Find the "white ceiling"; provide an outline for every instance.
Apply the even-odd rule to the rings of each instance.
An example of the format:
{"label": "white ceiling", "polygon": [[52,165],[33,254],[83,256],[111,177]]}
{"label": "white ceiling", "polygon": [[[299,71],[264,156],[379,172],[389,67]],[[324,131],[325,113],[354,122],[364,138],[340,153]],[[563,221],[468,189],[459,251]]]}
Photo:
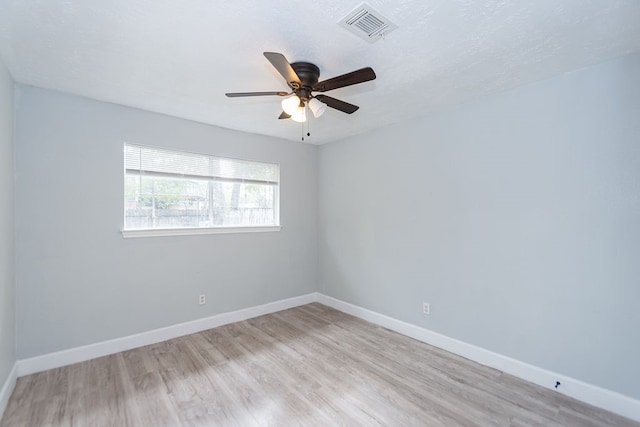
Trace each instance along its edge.
{"label": "white ceiling", "polygon": [[0,56],[17,82],[53,89],[229,128],[300,141],[301,125],[290,120],[276,120],[281,111],[278,97],[226,98],[224,92],[288,90],[284,81],[264,57],[262,51],[282,52],[290,62],[307,61],[319,65],[322,80],[370,65],[377,72],[377,80],[326,93],[362,107],[351,116],[331,109],[321,118],[309,121],[312,135],[306,142],[321,144],[548,77],[640,50],[640,1],[636,0],[481,0],[371,0],[367,1],[400,27],[380,41],[371,45],[338,26],[337,22],[359,4],[360,0],[293,1],[289,0],[212,1],[208,0],[0,0]]}

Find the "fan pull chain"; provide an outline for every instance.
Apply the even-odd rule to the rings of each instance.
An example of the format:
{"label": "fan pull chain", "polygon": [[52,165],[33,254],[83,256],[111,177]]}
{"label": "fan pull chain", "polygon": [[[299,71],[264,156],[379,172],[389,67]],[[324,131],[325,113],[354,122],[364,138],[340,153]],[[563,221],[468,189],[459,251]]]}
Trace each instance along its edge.
{"label": "fan pull chain", "polygon": [[[305,106],[305,115],[307,118],[306,122],[307,126],[307,131],[306,136],[310,137],[309,126],[309,122],[310,122],[309,118],[310,118],[308,105],[306,103]],[[301,123],[302,127],[302,134],[301,139],[303,143],[304,141],[304,126],[305,122],[303,122]]]}

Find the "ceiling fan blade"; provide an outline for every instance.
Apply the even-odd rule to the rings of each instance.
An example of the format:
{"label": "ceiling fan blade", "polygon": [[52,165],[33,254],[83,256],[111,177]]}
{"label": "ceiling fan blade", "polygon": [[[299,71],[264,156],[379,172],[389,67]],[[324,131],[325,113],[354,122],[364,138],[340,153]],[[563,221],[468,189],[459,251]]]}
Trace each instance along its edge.
{"label": "ceiling fan blade", "polygon": [[329,107],[333,108],[346,113],[351,114],[358,110],[359,108],[358,106],[324,95],[316,95],[315,98],[324,103]]}
{"label": "ceiling fan blade", "polygon": [[286,96],[290,93],[282,91],[275,91],[273,92],[254,92],[232,93],[226,93],[225,95],[228,97],[239,97],[260,96],[268,96],[273,95],[282,96]]}
{"label": "ceiling fan blade", "polygon": [[292,87],[292,83],[297,83],[297,87],[300,87],[300,80],[298,76],[287,60],[282,54],[273,52],[264,52],[263,54],[276,69],[284,78],[289,86]]}
{"label": "ceiling fan blade", "polygon": [[324,92],[339,88],[357,84],[375,79],[376,75],[371,67],[367,67],[355,71],[332,78],[318,83],[313,87],[313,91]]}
{"label": "ceiling fan blade", "polygon": [[280,119],[287,119],[291,118],[291,115],[290,115],[283,111],[279,117],[277,118]]}

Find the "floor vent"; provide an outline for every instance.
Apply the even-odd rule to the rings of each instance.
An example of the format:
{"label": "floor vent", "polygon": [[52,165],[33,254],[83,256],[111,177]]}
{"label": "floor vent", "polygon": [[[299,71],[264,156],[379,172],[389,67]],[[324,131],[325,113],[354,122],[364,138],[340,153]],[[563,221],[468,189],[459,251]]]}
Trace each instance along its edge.
{"label": "floor vent", "polygon": [[359,37],[371,43],[383,38],[390,32],[397,28],[397,25],[392,22],[366,3],[362,3],[346,16],[338,22],[339,25],[353,33]]}

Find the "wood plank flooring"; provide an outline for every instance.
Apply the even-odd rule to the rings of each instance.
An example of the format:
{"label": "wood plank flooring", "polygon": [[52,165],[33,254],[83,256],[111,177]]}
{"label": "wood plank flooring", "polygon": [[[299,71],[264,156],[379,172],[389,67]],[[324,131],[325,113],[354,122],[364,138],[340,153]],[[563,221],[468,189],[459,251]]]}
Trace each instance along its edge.
{"label": "wood plank flooring", "polygon": [[640,426],[634,422],[390,331],[319,304],[315,303],[73,365],[19,378],[0,426],[265,426],[269,425],[352,426]]}

